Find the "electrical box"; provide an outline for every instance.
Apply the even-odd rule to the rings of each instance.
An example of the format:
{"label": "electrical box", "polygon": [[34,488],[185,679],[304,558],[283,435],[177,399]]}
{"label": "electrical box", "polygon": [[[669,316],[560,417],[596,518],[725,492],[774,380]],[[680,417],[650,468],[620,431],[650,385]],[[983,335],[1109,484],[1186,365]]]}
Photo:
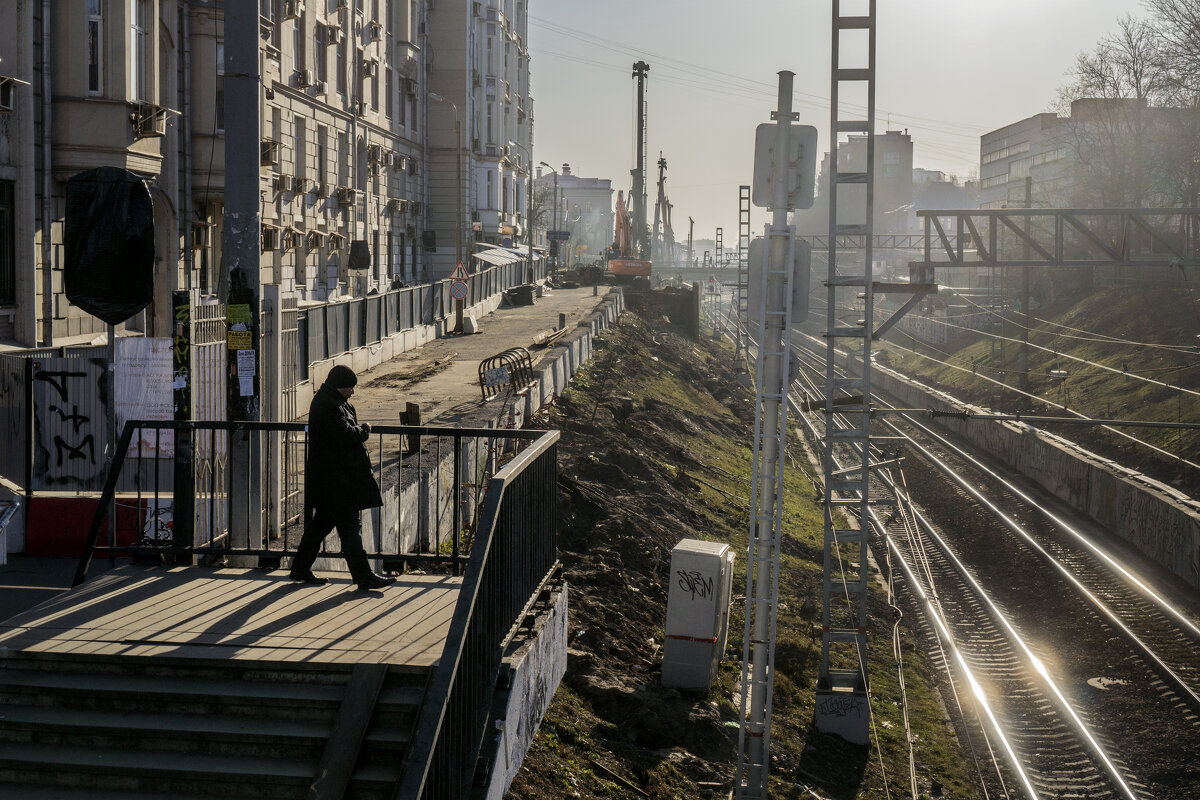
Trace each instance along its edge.
{"label": "electrical box", "polygon": [[730,545],[685,538],[672,551],[662,678],[662,686],[696,690],[707,690],[716,676],[721,657],[727,642],[730,601],[733,576],[734,553]]}
{"label": "electrical box", "polygon": [[[791,323],[795,325],[807,320],[808,315],[811,275],[811,246],[806,242],[795,238],[794,226],[788,226],[787,235],[791,238],[792,272],[791,284],[792,296]],[[757,330],[762,326],[759,317],[762,300],[762,280],[764,259],[770,257],[764,236],[751,239],[748,249],[748,281],[747,312],[752,330]],[[782,307],[775,309],[768,307],[766,311],[783,310]],[[780,298],[767,298],[769,302]]]}

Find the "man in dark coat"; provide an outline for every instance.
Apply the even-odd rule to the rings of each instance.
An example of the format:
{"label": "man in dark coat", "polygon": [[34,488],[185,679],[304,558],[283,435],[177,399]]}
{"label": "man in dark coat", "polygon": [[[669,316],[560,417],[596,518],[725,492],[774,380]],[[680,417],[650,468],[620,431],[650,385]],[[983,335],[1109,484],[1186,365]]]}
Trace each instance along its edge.
{"label": "man in dark coat", "polygon": [[311,403],[308,422],[308,445],[306,469],[307,506],[305,530],[292,563],[290,579],[311,584],[324,584],[327,580],[313,574],[311,569],[323,540],[336,527],[341,543],[341,549],[354,581],[361,590],[377,589],[394,582],[395,578],[380,576],[372,571],[361,540],[361,510],[382,506],[382,499],[364,443],[370,434],[370,424],[358,424],[355,408],[349,402],[357,382],[356,374],[346,366],[338,365],[333,368]]}

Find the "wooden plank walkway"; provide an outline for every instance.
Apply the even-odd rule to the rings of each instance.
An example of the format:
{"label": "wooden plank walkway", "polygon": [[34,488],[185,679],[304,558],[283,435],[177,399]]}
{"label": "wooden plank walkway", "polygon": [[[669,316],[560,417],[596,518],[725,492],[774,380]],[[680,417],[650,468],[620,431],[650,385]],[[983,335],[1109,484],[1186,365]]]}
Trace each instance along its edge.
{"label": "wooden plank walkway", "polygon": [[150,656],[198,659],[325,664],[382,663],[428,667],[440,658],[460,587],[461,578],[407,575],[382,590],[360,593],[345,573],[327,573],[330,583],[318,587],[290,582],[284,572],[223,568],[126,566],[105,573],[75,589],[0,623],[0,648],[61,655]]}

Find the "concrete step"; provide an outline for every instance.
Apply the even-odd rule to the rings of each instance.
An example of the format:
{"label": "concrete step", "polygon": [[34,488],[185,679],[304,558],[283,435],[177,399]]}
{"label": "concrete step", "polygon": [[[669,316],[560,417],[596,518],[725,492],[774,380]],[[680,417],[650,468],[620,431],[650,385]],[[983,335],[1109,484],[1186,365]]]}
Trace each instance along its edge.
{"label": "concrete step", "polygon": [[[43,791],[60,788],[92,793],[77,795],[91,798],[102,792],[125,792],[124,796],[141,798],[143,794],[176,797],[242,797],[260,800],[287,800],[305,798],[317,763],[311,759],[268,760],[235,756],[204,756],[156,751],[104,750],[82,747],[48,747],[37,745],[0,744],[0,786],[6,783],[41,787]],[[352,779],[355,796],[384,796],[396,779],[396,769],[369,766],[356,769]],[[19,793],[11,796],[25,798],[27,794]]]}
{"label": "concrete step", "polygon": [[[0,782],[38,787],[50,797],[160,797],[304,798],[345,696],[348,665],[316,665],[293,670],[225,662],[153,664],[144,672],[135,664],[112,660],[0,657]],[[425,694],[429,669],[391,668],[384,681],[346,795],[347,800],[388,800],[399,776]]]}
{"label": "concrete step", "polygon": [[139,711],[148,713],[243,714],[259,718],[263,715],[327,721],[340,703],[345,689],[339,685],[301,684],[280,682],[154,677],[141,678],[130,675],[93,675],[7,668],[0,672],[0,704],[55,706],[101,711]]}
{"label": "concrete step", "polygon": [[203,715],[164,713],[85,711],[69,708],[6,705],[0,712],[0,742],[116,750],[128,749],[221,756],[234,755],[267,759],[284,758],[319,758],[330,731],[329,723],[289,719],[258,719],[248,716]]}

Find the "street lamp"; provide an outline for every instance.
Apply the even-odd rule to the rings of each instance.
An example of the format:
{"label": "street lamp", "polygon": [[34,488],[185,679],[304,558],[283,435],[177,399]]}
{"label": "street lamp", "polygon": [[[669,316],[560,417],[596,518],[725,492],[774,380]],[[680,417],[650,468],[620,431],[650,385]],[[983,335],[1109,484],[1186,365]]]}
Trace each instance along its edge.
{"label": "street lamp", "polygon": [[532,162],[532,156],[530,150],[525,146],[511,139],[508,145],[522,149],[526,156],[526,168],[528,183],[526,208],[528,221],[527,236],[527,283],[533,284],[534,280],[533,255],[533,236],[534,228],[532,210],[532,170],[530,166]]}
{"label": "street lamp", "polygon": [[[558,183],[558,179],[559,175],[558,171],[542,160],[538,166],[543,166],[550,170],[554,175],[554,187],[553,192],[554,202],[553,229],[558,232],[559,226],[558,214],[559,210]],[[558,247],[561,247],[561,241],[556,248],[556,258],[554,267],[557,271],[558,265],[558,258],[557,253]]]}
{"label": "street lamp", "polygon": [[[455,117],[456,182],[456,270],[463,265],[463,211],[464,199],[463,195],[461,122],[456,104],[435,92],[428,92],[428,98],[450,105]],[[463,300],[455,299],[455,325],[454,332],[459,333],[463,332]]]}

